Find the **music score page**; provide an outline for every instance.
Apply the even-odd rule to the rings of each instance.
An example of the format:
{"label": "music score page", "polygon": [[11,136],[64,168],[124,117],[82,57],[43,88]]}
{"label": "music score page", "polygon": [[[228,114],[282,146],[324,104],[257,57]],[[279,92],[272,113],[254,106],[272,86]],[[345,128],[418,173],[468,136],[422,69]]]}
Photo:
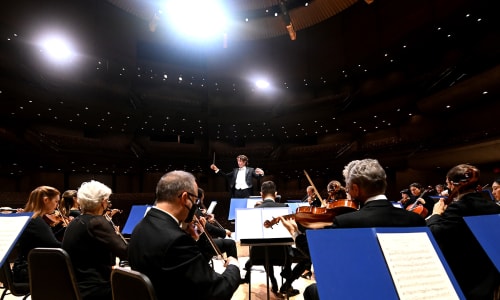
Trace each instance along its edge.
{"label": "music score page", "polygon": [[29,220],[30,220],[31,216],[12,214],[12,216],[6,217],[0,217],[0,266],[5,261],[13,246],[15,242],[22,232],[22,231]]}
{"label": "music score page", "polygon": [[416,232],[414,233],[377,233],[377,237],[398,294],[401,300],[423,300],[427,299],[444,300],[459,299],[459,298],[447,274],[445,269],[426,232]]}

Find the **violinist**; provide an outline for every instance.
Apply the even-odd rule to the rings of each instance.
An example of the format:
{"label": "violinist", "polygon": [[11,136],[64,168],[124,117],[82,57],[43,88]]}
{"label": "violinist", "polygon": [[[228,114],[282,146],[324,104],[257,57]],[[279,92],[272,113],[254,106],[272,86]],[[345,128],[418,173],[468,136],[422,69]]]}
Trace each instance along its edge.
{"label": "violinist", "polygon": [[409,189],[404,189],[400,191],[401,197],[401,199],[397,202],[401,204],[402,204],[404,209],[406,209],[411,203],[410,199],[411,193]]}
{"label": "violinist", "polygon": [[307,202],[311,206],[317,207],[321,207],[322,204],[320,199],[316,196],[314,188],[314,186],[308,186],[306,189],[306,195],[302,200],[302,202]]}
{"label": "violinist", "polygon": [[[446,175],[446,182],[450,191],[448,199],[442,198],[437,201],[430,217],[427,218],[427,224],[442,252],[466,299],[494,299],[495,292],[500,284],[500,274],[466,224],[463,217],[496,214],[500,214],[500,207],[495,202],[485,198],[477,190],[480,177],[480,172],[477,167],[467,164],[460,164],[451,168]],[[489,239],[498,239],[496,235],[490,234]]]}
{"label": "violinist", "polygon": [[[226,237],[231,237],[231,231],[222,227],[215,219],[213,215],[207,215],[205,209],[200,208],[204,200],[204,192],[202,188],[198,188],[199,205],[196,214],[197,218],[206,217],[207,221],[204,227],[207,233],[211,236],[214,243],[221,253],[226,253],[226,256],[230,256],[238,258],[237,252],[237,248],[236,244],[234,240]],[[210,260],[213,256],[218,254],[214,248],[210,243],[206,235],[202,235],[202,237],[198,240],[198,244],[203,251],[207,259]]]}
{"label": "violinist", "polygon": [[[233,257],[228,257],[225,264],[225,269],[221,274],[212,269],[191,234],[181,228],[184,223],[191,224],[197,208],[198,188],[195,178],[192,174],[184,171],[172,171],[163,175],[156,186],[156,203],[136,226],[131,235],[129,243],[129,262],[132,269],[141,272],[150,278],[158,299],[171,299],[173,293],[181,293],[183,299],[231,299],[234,293],[238,289],[240,281],[240,272],[238,260]],[[192,227],[188,226],[187,230],[191,231]]]}
{"label": "violinist", "polygon": [[62,195],[61,203],[60,204],[59,209],[63,216],[67,217],[70,221],[72,220],[81,214],[81,213],[77,197],[77,190],[66,190]]}
{"label": "violinist", "polygon": [[108,208],[109,200],[112,190],[101,182],[90,180],[92,181],[82,183],[77,193],[77,197],[81,206],[82,214],[73,220],[67,227],[62,245],[62,248],[67,251],[70,257],[74,268],[77,281],[83,300],[112,300],[112,295],[110,277],[112,268],[116,263],[116,256],[123,260],[127,260],[127,244],[117,235],[113,226],[103,215],[104,211]]}
{"label": "violinist", "polygon": [[30,193],[24,212],[33,212],[33,215],[26,228],[21,235],[18,242],[18,256],[14,262],[13,273],[14,281],[18,283],[28,283],[29,279],[27,258],[30,251],[35,248],[40,247],[57,248],[62,245],[56,238],[50,227],[42,217],[52,212],[57,208],[60,198],[60,192],[55,188],[48,186],[39,186]]}
{"label": "violinist", "polygon": [[[357,201],[363,204],[359,210],[335,216],[331,220],[332,225],[331,228],[397,227],[402,227],[425,226],[425,220],[417,214],[394,207],[385,195],[385,192],[387,184],[385,171],[378,161],[374,159],[353,160],[343,169],[343,174],[346,185],[346,189],[352,199]],[[294,239],[297,248],[309,256],[309,250],[305,233],[300,231],[295,220],[280,217],[280,220],[290,233]],[[305,289],[304,294],[304,300],[315,299],[319,299],[316,284],[312,284]]]}
{"label": "violinist", "polygon": [[328,196],[326,201],[327,203],[332,202],[339,199],[346,199],[346,194],[344,186],[343,188],[340,182],[336,180],[333,180],[328,183],[327,188]]}
{"label": "violinist", "polygon": [[[252,262],[252,257],[265,257],[265,251],[267,251],[271,262],[269,268],[265,267],[271,281],[271,291],[280,298],[285,296],[292,297],[300,293],[298,289],[293,289],[292,284],[293,281],[299,278],[310,264],[308,264],[309,260],[305,261],[300,260],[292,271],[292,258],[297,257],[298,259],[299,255],[292,246],[266,246],[267,250],[263,247],[252,247],[250,251],[250,257],[245,266],[246,271],[245,280],[247,282]],[[289,206],[285,203],[279,203],[275,202],[277,192],[275,183],[272,181],[264,181],[261,186],[261,196],[263,200],[262,202],[258,207],[262,208],[269,207],[282,207]],[[278,287],[276,279],[274,275],[274,268],[272,265],[272,258],[279,257],[281,261],[284,255],[286,262],[281,273],[282,278],[286,279],[285,281],[278,291]]]}

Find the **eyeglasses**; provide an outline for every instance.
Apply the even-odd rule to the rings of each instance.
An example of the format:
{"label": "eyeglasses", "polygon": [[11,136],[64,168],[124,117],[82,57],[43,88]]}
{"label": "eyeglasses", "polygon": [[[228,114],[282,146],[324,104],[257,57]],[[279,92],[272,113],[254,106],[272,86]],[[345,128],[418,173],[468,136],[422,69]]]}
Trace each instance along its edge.
{"label": "eyeglasses", "polygon": [[[189,192],[185,191],[188,195],[188,196],[196,198],[195,199],[195,201],[194,201],[190,198],[191,201],[193,201],[193,203],[199,203],[200,200],[197,195],[195,195]],[[184,192],[182,192],[178,197],[180,198]]]}

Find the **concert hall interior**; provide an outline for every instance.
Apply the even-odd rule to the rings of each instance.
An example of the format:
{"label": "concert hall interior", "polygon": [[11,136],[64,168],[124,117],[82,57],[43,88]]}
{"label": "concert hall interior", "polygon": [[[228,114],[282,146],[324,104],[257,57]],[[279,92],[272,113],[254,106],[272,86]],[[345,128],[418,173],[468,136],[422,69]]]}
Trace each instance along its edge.
{"label": "concert hall interior", "polygon": [[[227,172],[235,167],[238,154],[249,156],[249,166],[264,169],[265,177],[255,180],[254,195],[259,195],[257,188],[263,180],[274,180],[282,201],[302,199],[309,183],[303,172],[309,173],[320,194],[326,196],[328,181],[342,179],[342,169],[351,160],[374,157],[384,166],[388,177],[387,196],[399,201],[399,192],[413,182],[431,185],[443,182],[448,168],[460,163],[470,163],[479,167],[483,186],[500,175],[500,125],[497,114],[500,109],[500,21],[494,0],[439,0],[417,1],[383,0],[272,0],[220,1],[231,18],[212,39],[180,32],[169,21],[174,18],[159,0],[17,0],[4,2],[0,11],[0,185],[0,207],[23,208],[31,190],[43,184],[60,190],[77,189],[85,180],[96,179],[111,187],[113,207],[123,212],[114,216],[115,224],[123,228],[132,205],[153,204],[157,180],[168,171],[183,170],[193,173],[205,194],[205,206],[216,200],[215,215],[224,226],[234,231],[234,224],[227,220],[230,198],[225,179],[214,174],[210,167],[213,163]],[[214,19],[203,19],[213,14],[207,11],[195,17],[206,21],[195,26],[195,33],[204,33]],[[53,41],[60,52],[50,57],[49,41]],[[52,39],[56,33],[70,43],[67,47]],[[197,5],[183,8],[185,13],[196,15]]]}
{"label": "concert hall interior", "polygon": [[[124,210],[117,223],[122,225],[132,204],[152,203],[157,179],[168,170],[180,169],[192,172],[205,192],[207,201],[217,200],[216,214],[223,220],[227,214],[229,195],[223,178],[215,176],[209,167],[214,161],[223,171],[235,167],[238,153],[249,156],[249,166],[263,168],[266,178],[275,181],[283,200],[302,198],[308,183],[302,171],[307,170],[323,196],[329,180],[340,179],[343,166],[353,159],[376,157],[386,169],[388,176],[388,197],[399,200],[399,191],[415,180],[429,185],[442,182],[446,171],[455,164],[467,162],[479,166],[487,184],[500,172],[499,129],[496,113],[500,108],[500,65],[500,20],[491,0],[443,0],[425,1],[287,0],[222,1],[234,19],[212,40],[197,38],[190,40],[176,33],[159,1],[115,0],[36,1],[20,0],[3,3],[0,18],[0,148],[0,194],[2,206],[21,207],[32,189],[40,185],[51,185],[61,190],[76,189],[83,181],[93,178],[108,184],[113,190],[113,206]],[[71,42],[65,61],[48,61],[48,51],[41,39],[49,30],[63,34]],[[268,81],[269,86],[256,86],[259,79]],[[202,33],[206,23],[195,28]],[[188,14],[197,10],[190,6]]]}

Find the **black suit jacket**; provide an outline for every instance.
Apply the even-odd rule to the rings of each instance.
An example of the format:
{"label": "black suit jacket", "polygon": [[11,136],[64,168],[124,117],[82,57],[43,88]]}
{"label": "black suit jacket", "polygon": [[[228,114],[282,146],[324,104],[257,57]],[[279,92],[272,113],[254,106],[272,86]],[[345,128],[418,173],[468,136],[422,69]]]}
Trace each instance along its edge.
{"label": "black suit jacket", "polygon": [[230,299],[235,291],[239,287],[240,271],[237,266],[229,265],[222,274],[217,273],[210,267],[193,238],[180,228],[176,220],[166,213],[153,207],[134,229],[130,239],[129,248],[129,262],[132,269],[140,271],[148,276],[154,287],[159,300],[172,298],[173,294],[182,295],[182,299]]}
{"label": "black suit jacket", "polygon": [[97,299],[94,297],[107,293],[111,298],[111,290],[110,277],[112,268],[116,263],[116,257],[120,257],[123,261],[127,259],[127,245],[117,234],[111,223],[103,216],[98,215],[82,214],[70,222],[65,232],[63,241],[62,248],[67,251],[71,259],[80,291],[84,299]]}
{"label": "black suit jacket", "polygon": [[[413,212],[410,212],[403,209],[394,207],[388,200],[374,200],[367,203],[357,211],[347,213],[334,217],[332,228],[360,228],[383,227],[413,227],[426,226],[425,219]],[[309,251],[306,236],[304,233],[296,237],[296,247],[308,255],[309,255]]]}
{"label": "black suit jacket", "polygon": [[[234,168],[231,172],[227,173],[225,173],[221,170],[217,173],[226,176],[229,186],[230,190],[232,190],[235,188],[236,180],[239,169],[240,168]],[[252,178],[258,178],[263,176],[255,173],[255,169],[250,167],[246,167],[246,177],[245,175],[246,184],[250,187],[248,188],[253,188],[253,182]]]}
{"label": "black suit jacket", "polygon": [[[455,201],[450,204],[442,215],[433,215],[427,220],[427,224],[436,240],[443,254],[467,299],[493,299],[493,291],[500,283],[500,275],[464,221],[463,217],[500,213],[500,207],[493,201],[483,198],[480,193],[473,193],[463,196],[459,201]],[[492,235],[492,239],[497,237]]]}

